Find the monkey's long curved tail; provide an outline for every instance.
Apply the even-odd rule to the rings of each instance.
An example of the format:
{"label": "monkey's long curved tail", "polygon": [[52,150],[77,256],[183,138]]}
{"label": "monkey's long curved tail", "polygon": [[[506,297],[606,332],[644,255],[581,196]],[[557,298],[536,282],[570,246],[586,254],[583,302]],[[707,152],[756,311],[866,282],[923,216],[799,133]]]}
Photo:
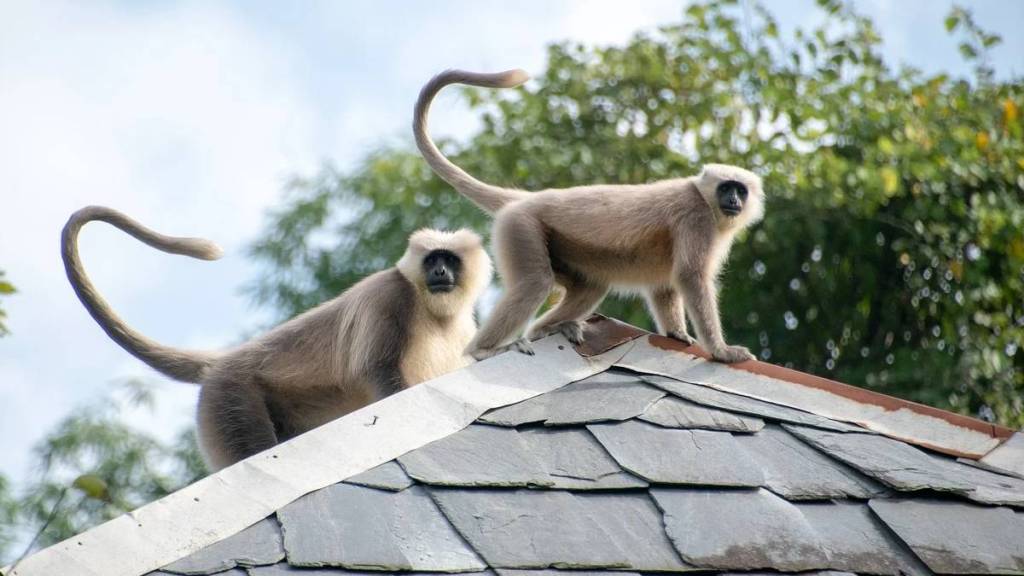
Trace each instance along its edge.
{"label": "monkey's long curved tail", "polygon": [[115,210],[100,206],[89,206],[76,211],[70,218],[62,231],[61,244],[62,256],[67,276],[78,297],[87,310],[109,337],[127,351],[166,376],[184,382],[198,383],[204,371],[216,357],[213,353],[173,348],[162,345],[133,330],[117,315],[100,295],[86,274],[80,260],[77,242],[78,233],[86,223],[96,220],[107,222],[152,247],[165,252],[185,255],[204,260],[214,260],[219,258],[223,252],[213,243],[205,239],[169,237],[148,229],[127,216]]}
{"label": "monkey's long curved tail", "polygon": [[448,70],[439,74],[430,80],[422,89],[416,103],[414,111],[413,129],[417,146],[431,168],[443,179],[485,211],[493,213],[505,205],[529,194],[526,192],[494,186],[478,180],[454,164],[440,152],[427,133],[427,118],[430,106],[437,93],[447,85],[459,83],[473,86],[495,88],[507,88],[519,86],[529,79],[527,72],[518,69],[495,73],[476,73],[458,70]]}

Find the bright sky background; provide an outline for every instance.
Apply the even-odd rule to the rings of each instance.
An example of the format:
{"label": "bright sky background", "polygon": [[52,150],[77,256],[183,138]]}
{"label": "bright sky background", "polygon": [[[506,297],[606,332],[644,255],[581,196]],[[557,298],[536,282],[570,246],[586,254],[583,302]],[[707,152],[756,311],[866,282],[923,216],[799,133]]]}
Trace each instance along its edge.
{"label": "bright sky background", "polygon": [[[677,20],[684,2],[664,0],[598,0],[499,2],[494,1],[260,2],[48,2],[0,0],[0,267],[21,292],[3,301],[12,335],[0,340],[0,473],[17,480],[27,477],[30,447],[74,407],[103,397],[117,380],[140,376],[158,383],[158,414],[132,413],[131,422],[168,440],[193,419],[197,387],[163,380],[111,342],[81,307],[64,277],[58,246],[59,231],[71,212],[87,204],[112,205],[163,233],[209,237],[225,248],[226,258],[212,264],[161,254],[100,223],[85,228],[80,242],[87,270],[103,294],[131,325],[161,342],[188,347],[223,347],[268,320],[268,311],[255,309],[240,289],[261,272],[244,256],[244,249],[260,232],[265,212],[280,202],[282,185],[291,175],[312,173],[325,160],[345,168],[381,144],[410,142],[411,107],[422,82],[448,66],[487,71],[519,67],[541,73],[547,43],[568,39],[591,44],[623,43],[636,31]],[[858,0],[857,6],[880,26],[888,59],[932,71],[966,72],[941,24],[951,3],[944,0]],[[1004,36],[993,60],[1001,77],[1022,74],[1024,1],[969,1],[981,26]],[[454,94],[446,92],[434,107],[435,134],[467,136],[476,125]],[[812,23],[817,15],[811,0],[767,1],[785,28]]]}

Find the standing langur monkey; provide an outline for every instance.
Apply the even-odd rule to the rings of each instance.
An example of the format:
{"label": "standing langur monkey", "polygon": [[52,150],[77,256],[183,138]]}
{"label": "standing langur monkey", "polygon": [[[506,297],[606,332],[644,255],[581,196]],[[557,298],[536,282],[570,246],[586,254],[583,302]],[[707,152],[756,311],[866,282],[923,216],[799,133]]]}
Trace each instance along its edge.
{"label": "standing langur monkey", "polygon": [[451,70],[439,74],[424,86],[416,103],[413,127],[418,148],[434,171],[477,206],[494,215],[493,238],[497,265],[506,290],[489,318],[470,344],[468,352],[479,360],[510,349],[533,354],[527,339],[518,337],[557,283],[566,291],[563,299],[528,330],[530,340],[558,331],[575,344],[582,340],[582,319],[592,312],[611,288],[643,291],[660,332],[688,344],[694,341],[687,331],[684,305],[702,343],[717,361],[736,362],[755,358],[745,347],[725,344],[718,311],[716,280],[736,234],[763,216],[764,194],[759,176],[736,166],[709,164],[697,176],[637,185],[597,185],[545,190],[533,193],[495,186],[477,180],[444,157],[427,134],[427,116],[432,99],[444,87],[452,83],[502,88],[519,86],[529,78],[521,69],[490,74]]}
{"label": "standing langur monkey", "polygon": [[464,352],[475,333],[474,303],[491,279],[491,264],[478,235],[468,230],[450,232],[422,229],[411,235],[406,252],[394,267],[368,276],[340,295],[239,346],[220,352],[186,350],[162,345],[131,329],[116,315],[87,278],[78,255],[77,235],[83,225],[94,220],[105,221],[158,250],[209,260],[220,258],[220,249],[209,240],[162,236],[112,208],[93,206],[74,212],[62,233],[62,254],[68,278],[82,303],[105,332],[124,349],[169,378],[201,384],[197,418],[199,443],[209,467],[217,470],[391,394],[470,363]]}

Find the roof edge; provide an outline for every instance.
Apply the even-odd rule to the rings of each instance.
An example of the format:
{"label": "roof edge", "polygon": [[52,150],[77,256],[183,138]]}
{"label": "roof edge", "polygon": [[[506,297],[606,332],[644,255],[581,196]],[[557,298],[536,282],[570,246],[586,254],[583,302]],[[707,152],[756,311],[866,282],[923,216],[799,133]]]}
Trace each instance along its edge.
{"label": "roof edge", "polygon": [[[518,352],[499,355],[400,392],[210,475],[178,491],[29,556],[13,572],[9,566],[1,571],[9,576],[63,575],[74,576],[141,576],[243,530],[303,495],[346,479],[464,428],[488,410],[516,403],[608,369],[631,349],[632,343],[619,344],[589,358],[577,353],[562,336],[551,336],[534,343],[536,355],[525,361]],[[516,374],[518,382],[508,382],[508,374]]]}
{"label": "roof edge", "polygon": [[638,341],[634,350],[621,366],[642,371],[653,371],[666,376],[708,386],[774,403],[792,407],[840,421],[849,422],[900,440],[950,455],[978,459],[990,452],[1015,433],[1012,429],[951,412],[775,365],[754,360],[728,365],[732,369],[754,374],[754,378],[728,383],[695,381],[686,377],[684,372],[696,366],[692,363],[673,374],[665,371],[663,363],[653,360],[653,352],[643,353],[643,348],[688,354],[696,364],[711,360],[710,355],[698,346],[688,346],[671,338],[649,333],[647,338]]}

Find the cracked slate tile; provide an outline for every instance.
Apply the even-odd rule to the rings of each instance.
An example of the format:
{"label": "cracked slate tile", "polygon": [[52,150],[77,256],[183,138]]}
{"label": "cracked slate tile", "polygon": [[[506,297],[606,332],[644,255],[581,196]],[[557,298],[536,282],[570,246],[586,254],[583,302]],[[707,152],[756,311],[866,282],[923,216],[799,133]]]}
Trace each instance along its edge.
{"label": "cracked slate tile", "polygon": [[511,490],[430,488],[430,493],[446,516],[461,534],[493,568],[574,568],[579,569],[612,568],[640,571],[687,570],[688,566],[681,561],[664,533],[661,516],[645,492],[621,493],[586,492],[580,493],[557,490]]}
{"label": "cracked slate tile", "polygon": [[646,487],[648,483],[624,471],[587,430],[582,428],[538,428],[522,429],[519,434],[526,444],[527,452],[533,455],[547,473],[552,483],[551,488],[582,490],[640,488]]}
{"label": "cracked slate tile", "polygon": [[339,483],[311,493],[279,510],[278,515],[284,530],[284,545],[289,563],[295,566],[321,567],[325,566],[392,571],[437,571],[446,572],[483,571],[487,566],[454,530],[422,487],[417,485],[396,493]]}
{"label": "cracked slate tile", "polygon": [[945,500],[925,499],[901,500],[876,499],[869,502],[870,507],[934,572],[946,574],[1024,574],[1024,514],[1015,512],[1007,507],[991,507]]}
{"label": "cracked slate tile", "polygon": [[649,407],[638,419],[653,423],[667,428],[693,428],[746,433],[754,433],[764,428],[764,421],[758,418],[709,407],[673,396],[666,396]]}
{"label": "cracked slate tile", "polygon": [[753,458],[765,477],[764,486],[773,492],[790,500],[842,498],[854,498],[867,499],[886,493],[888,489],[854,469],[824,454],[793,436],[777,425],[771,424],[754,435],[735,435],[735,439]]}
{"label": "cracked slate tile", "polygon": [[931,454],[905,443],[879,435],[855,434],[841,434],[797,426],[783,425],[786,429],[823,452],[900,491],[933,490],[958,494],[982,503],[1024,506],[1024,480],[987,471],[959,463],[952,459]]}
{"label": "cracked slate tile", "polygon": [[757,416],[765,419],[806,425],[841,432],[868,432],[864,429],[796,409],[714,389],[708,386],[690,383],[655,375],[645,375],[640,378],[645,382],[692,402],[724,410]]}
{"label": "cracked slate tile", "polygon": [[464,429],[399,457],[398,461],[410,477],[428,484],[462,486],[551,486],[553,482],[542,465],[528,448],[526,443],[515,429],[484,425],[471,425]]}
{"label": "cracked slate tile", "polygon": [[399,461],[411,477],[426,484],[442,486],[518,487],[539,486],[567,489],[614,489],[647,487],[647,483],[624,471],[594,438],[583,428],[550,428],[538,427],[521,430],[487,425],[471,425],[461,431],[399,457]]}
{"label": "cracked slate tile", "polygon": [[864,503],[791,503],[763,489],[730,491],[705,489],[652,488],[651,493],[664,515],[666,528],[673,543],[686,561],[697,566],[735,570],[773,569],[783,571],[821,570],[825,569],[874,574],[927,574],[925,567],[886,531]]}
{"label": "cracked slate tile", "polygon": [[638,572],[616,571],[597,571],[575,570],[571,571],[546,569],[535,570],[523,569],[496,569],[497,576],[640,576]]}
{"label": "cracked slate tile", "polygon": [[172,573],[190,575],[203,575],[221,572],[237,566],[253,566],[276,563],[285,557],[281,531],[275,518],[267,518],[225,539],[210,545],[184,558],[167,565],[162,570]]}
{"label": "cracked slate tile", "polygon": [[622,468],[650,482],[680,484],[745,487],[758,487],[764,483],[764,476],[751,456],[730,433],[702,430],[668,429],[635,420],[605,424],[591,424],[588,428]]}
{"label": "cracked slate tile", "polygon": [[414,483],[396,461],[388,461],[367,471],[346,479],[345,483],[374,488],[393,491],[401,491],[410,486]]}
{"label": "cracked slate tile", "polygon": [[592,422],[624,420],[641,414],[653,403],[665,395],[663,391],[645,384],[634,374],[622,371],[610,370],[570,384],[556,390],[513,405],[493,410],[480,417],[481,422],[505,426],[516,426],[529,423],[542,422],[549,425],[578,424]]}

